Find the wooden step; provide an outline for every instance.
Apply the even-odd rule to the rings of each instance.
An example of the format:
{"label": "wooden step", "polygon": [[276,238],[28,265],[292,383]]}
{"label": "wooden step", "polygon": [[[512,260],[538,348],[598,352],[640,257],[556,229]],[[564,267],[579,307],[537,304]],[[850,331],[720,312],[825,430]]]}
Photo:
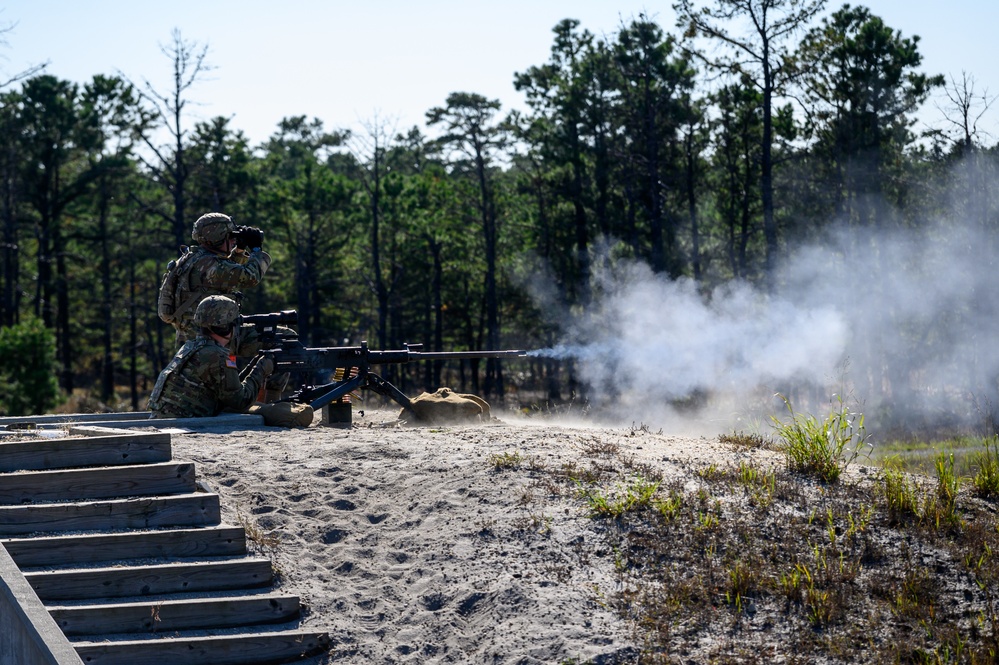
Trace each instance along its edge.
{"label": "wooden step", "polygon": [[95,568],[69,569],[50,571],[25,572],[24,576],[43,602],[59,600],[94,599],[188,592],[216,591],[257,588],[272,583],[272,564],[267,558],[242,558],[228,560]]}
{"label": "wooden step", "polygon": [[331,643],[328,633],[322,631],[291,630],[287,631],[199,637],[177,637],[127,641],[93,642],[77,642],[73,645],[86,665],[244,665],[287,662],[329,651]]}
{"label": "wooden step", "polygon": [[221,526],[219,495],[197,489],[194,464],[171,462],[170,434],[127,434],[91,427],[79,438],[0,442],[0,541],[62,631],[74,639],[73,647],[84,663],[91,665],[242,665],[290,662],[330,651],[331,639],[324,630],[283,629],[301,616],[299,597],[274,592],[271,560],[247,555],[246,533],[242,527]]}
{"label": "wooden step", "polygon": [[146,465],[109,467],[52,471],[29,471],[16,473],[0,474],[0,504],[16,504],[118,497],[190,493],[196,490],[194,463],[165,462]]}
{"label": "wooden step", "polygon": [[237,627],[286,622],[298,618],[300,611],[299,597],[267,593],[255,595],[106,604],[66,606],[51,606],[47,608],[59,627],[70,637],[105,634],[158,632],[197,629]]}
{"label": "wooden step", "polygon": [[170,433],[148,433],[56,439],[37,438],[28,441],[10,442],[0,442],[0,472],[95,466],[111,466],[127,464],[144,464],[170,461],[172,455]]}
{"label": "wooden step", "polygon": [[242,527],[224,526],[214,526],[194,529],[168,529],[152,531],[136,531],[105,534],[72,535],[16,538],[2,538],[0,542],[7,550],[19,568],[76,564],[88,564],[122,559],[124,553],[129,558],[156,558],[177,557],[186,558],[241,555],[247,553],[245,531]]}
{"label": "wooden step", "polygon": [[216,525],[220,523],[220,504],[218,494],[199,493],[161,497],[134,498],[71,503],[33,504],[14,506],[0,506],[0,535],[30,534],[38,532],[120,530]]}

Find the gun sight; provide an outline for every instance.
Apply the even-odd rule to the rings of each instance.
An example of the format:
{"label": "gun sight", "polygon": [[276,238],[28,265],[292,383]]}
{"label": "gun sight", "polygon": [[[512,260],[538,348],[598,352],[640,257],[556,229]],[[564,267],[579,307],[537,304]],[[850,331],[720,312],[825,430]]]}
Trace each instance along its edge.
{"label": "gun sight", "polygon": [[240,318],[242,323],[255,325],[261,327],[274,327],[280,325],[296,325],[298,317],[296,310],[285,310],[280,312],[261,314],[245,315]]}

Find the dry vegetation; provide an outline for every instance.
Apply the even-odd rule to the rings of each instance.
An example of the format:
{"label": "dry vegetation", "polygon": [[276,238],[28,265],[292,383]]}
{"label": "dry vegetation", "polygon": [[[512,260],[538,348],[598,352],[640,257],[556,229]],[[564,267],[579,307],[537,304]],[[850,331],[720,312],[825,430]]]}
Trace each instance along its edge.
{"label": "dry vegetation", "polygon": [[[736,433],[712,439],[667,435],[642,425],[618,428],[514,421],[482,427],[400,427],[387,418],[345,429],[313,428],[296,432],[256,431],[176,436],[174,453],[197,462],[200,476],[219,493],[263,553],[271,557],[289,591],[300,593],[311,609],[305,621],[329,627],[337,647],[314,664],[373,662],[618,664],[799,663],[993,663],[999,650],[999,532],[995,498],[999,492],[999,439],[992,438],[973,461],[974,478],[958,478],[952,456],[939,456],[930,475],[909,474],[893,463],[875,464],[865,454],[863,423],[843,409],[822,420],[794,414],[780,436]],[[791,454],[789,439],[802,446]]]}
{"label": "dry vegetation", "polygon": [[[993,663],[999,650],[999,535],[994,501],[950,475],[944,459],[936,481],[906,474],[889,465],[881,469],[854,465],[832,482],[820,480],[778,456],[769,461],[738,462],[735,466],[691,466],[686,477],[665,478],[660,472],[621,453],[615,445],[592,444],[586,452],[589,464],[550,468],[529,458],[492,459],[498,471],[531,475],[530,513],[543,515],[545,500],[572,498],[602,526],[606,545],[613,553],[618,580],[614,588],[593,590],[633,625],[642,663],[839,663]],[[758,436],[737,434],[721,438],[728,446],[784,447]]]}

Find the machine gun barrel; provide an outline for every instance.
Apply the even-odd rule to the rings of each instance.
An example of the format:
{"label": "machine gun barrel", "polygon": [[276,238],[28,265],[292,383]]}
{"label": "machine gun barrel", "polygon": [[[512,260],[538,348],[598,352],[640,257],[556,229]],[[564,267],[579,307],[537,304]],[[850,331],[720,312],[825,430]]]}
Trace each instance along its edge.
{"label": "machine gun barrel", "polygon": [[447,352],[430,352],[414,351],[410,353],[410,360],[443,360],[456,359],[458,360],[471,359],[507,358],[526,357],[528,352],[521,350],[499,350],[497,351],[469,351]]}
{"label": "machine gun barrel", "polygon": [[265,350],[261,353],[272,358],[278,371],[297,370],[333,369],[343,367],[358,367],[370,365],[400,364],[425,360],[458,360],[526,357],[527,351],[517,350],[434,352],[423,352],[420,345],[409,345],[403,349],[381,350],[370,350],[365,343],[355,347],[326,347],[310,348],[303,345],[297,340],[285,340],[279,348]]}

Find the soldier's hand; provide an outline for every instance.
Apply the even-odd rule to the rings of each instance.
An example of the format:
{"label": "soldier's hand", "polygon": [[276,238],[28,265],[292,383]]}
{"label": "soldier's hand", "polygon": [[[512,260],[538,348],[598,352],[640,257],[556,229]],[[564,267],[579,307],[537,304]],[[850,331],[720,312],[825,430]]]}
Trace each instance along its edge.
{"label": "soldier's hand", "polygon": [[267,357],[263,357],[258,361],[257,365],[262,371],[265,378],[270,376],[274,371],[275,367],[275,363],[271,358]]}
{"label": "soldier's hand", "polygon": [[264,232],[259,228],[247,226],[239,226],[234,236],[236,240],[236,247],[252,250],[261,248],[264,236]]}

